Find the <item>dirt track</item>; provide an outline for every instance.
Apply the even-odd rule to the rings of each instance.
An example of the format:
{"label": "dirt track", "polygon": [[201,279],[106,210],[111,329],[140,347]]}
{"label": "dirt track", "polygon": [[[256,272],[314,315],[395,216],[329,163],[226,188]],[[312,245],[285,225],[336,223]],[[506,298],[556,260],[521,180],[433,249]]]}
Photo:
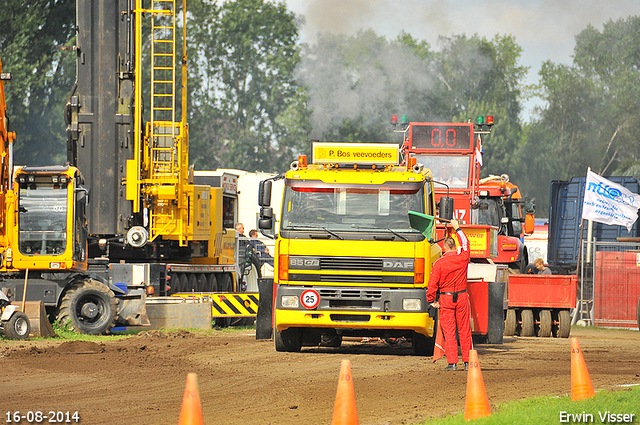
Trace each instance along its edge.
{"label": "dirt track", "polygon": [[[433,364],[430,358],[414,357],[409,344],[390,346],[383,342],[346,341],[340,349],[306,348],[300,353],[277,353],[271,341],[256,341],[252,332],[195,334],[184,331],[164,334],[154,331],[125,339],[97,343],[48,341],[0,342],[1,386],[1,421],[6,422],[6,412],[50,411],[79,412],[82,424],[177,424],[188,372],[196,372],[205,424],[330,424],[341,360],[350,358],[360,424],[413,424],[426,418],[464,411],[466,376],[464,372],[444,372],[445,359]],[[561,395],[570,393],[570,339],[508,337],[503,345],[477,345],[488,398],[492,404],[546,394]],[[639,331],[572,328],[572,336],[578,337],[595,389],[611,389],[622,384],[640,384]]]}

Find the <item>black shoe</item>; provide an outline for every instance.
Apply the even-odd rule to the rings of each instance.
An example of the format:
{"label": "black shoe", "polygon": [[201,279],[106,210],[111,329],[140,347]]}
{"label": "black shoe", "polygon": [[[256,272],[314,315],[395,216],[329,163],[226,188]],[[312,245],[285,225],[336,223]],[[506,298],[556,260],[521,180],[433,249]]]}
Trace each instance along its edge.
{"label": "black shoe", "polygon": [[449,364],[443,369],[446,371],[457,371],[457,364]]}
{"label": "black shoe", "polygon": [[468,371],[469,364],[468,362],[464,362],[464,370],[467,371]]}

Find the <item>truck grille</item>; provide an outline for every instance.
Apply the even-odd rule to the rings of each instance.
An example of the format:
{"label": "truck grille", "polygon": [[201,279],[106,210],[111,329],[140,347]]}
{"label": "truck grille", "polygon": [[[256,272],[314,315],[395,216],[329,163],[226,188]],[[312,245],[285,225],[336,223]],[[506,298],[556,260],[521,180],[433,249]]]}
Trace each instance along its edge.
{"label": "truck grille", "polygon": [[347,289],[323,289],[318,291],[322,298],[331,298],[354,299],[380,299],[382,296],[382,291],[367,290]]}
{"label": "truck grille", "polygon": [[383,276],[375,276],[363,275],[365,276],[357,275],[320,275],[320,282],[333,282],[356,283],[383,283]]}
{"label": "truck grille", "polygon": [[370,315],[359,315],[339,314],[331,314],[329,318],[333,321],[340,322],[368,322],[370,319]]}
{"label": "truck grille", "polygon": [[325,257],[320,259],[320,270],[348,270],[371,271],[382,271],[383,267],[383,260],[380,258],[365,258],[343,257]]}

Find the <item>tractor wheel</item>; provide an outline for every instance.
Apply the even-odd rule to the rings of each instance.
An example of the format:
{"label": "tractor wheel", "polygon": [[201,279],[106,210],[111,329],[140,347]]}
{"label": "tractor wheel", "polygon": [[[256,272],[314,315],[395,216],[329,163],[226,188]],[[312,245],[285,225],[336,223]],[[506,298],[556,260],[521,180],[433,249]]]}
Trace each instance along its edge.
{"label": "tractor wheel", "polygon": [[552,332],[552,319],[550,310],[540,310],[539,322],[538,337],[550,337]]}
{"label": "tractor wheel", "polygon": [[517,327],[516,314],[515,310],[511,309],[506,309],[506,315],[504,329],[504,336],[511,336],[515,335],[516,329]]}
{"label": "tractor wheel", "polygon": [[562,338],[568,338],[570,334],[571,326],[571,319],[570,314],[568,310],[560,310],[558,314],[558,324],[557,337]]}
{"label": "tractor wheel", "polygon": [[296,328],[290,328],[280,332],[276,330],[275,333],[275,345],[276,351],[283,352],[281,351],[292,352],[300,352],[302,345],[302,337],[300,329]]}
{"label": "tractor wheel", "polygon": [[535,336],[535,325],[533,315],[533,311],[529,309],[526,309],[521,311],[522,328],[521,332],[521,336],[528,337]]}
{"label": "tractor wheel", "polygon": [[61,324],[63,325],[70,321],[71,328],[76,331],[81,333],[97,335],[107,333],[115,325],[116,313],[116,300],[113,292],[104,284],[98,281],[91,279],[86,279],[73,284],[65,293],[60,304],[57,317]]}
{"label": "tractor wheel", "polygon": [[28,338],[30,331],[30,322],[28,316],[23,312],[19,311],[15,311],[12,315],[10,319],[4,323],[4,334],[6,338],[14,340],[23,340]]}

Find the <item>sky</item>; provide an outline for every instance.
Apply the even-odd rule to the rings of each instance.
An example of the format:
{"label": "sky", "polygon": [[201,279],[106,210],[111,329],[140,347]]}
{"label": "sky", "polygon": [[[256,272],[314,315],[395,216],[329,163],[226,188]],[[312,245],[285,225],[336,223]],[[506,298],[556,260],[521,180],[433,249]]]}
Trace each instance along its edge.
{"label": "sky", "polygon": [[[626,19],[629,15],[640,15],[640,0],[441,0],[284,0],[290,10],[298,15],[303,15],[306,21],[301,30],[301,41],[312,45],[318,33],[331,33],[354,34],[360,29],[371,29],[390,40],[394,38],[403,30],[415,38],[427,41],[433,50],[439,51],[438,37],[465,34],[469,36],[476,34],[491,39],[497,34],[514,36],[516,41],[523,49],[520,64],[530,68],[525,84],[532,84],[538,82],[538,73],[543,62],[549,60],[555,63],[571,64],[576,35],[590,24],[601,32],[604,24],[610,20]],[[523,106],[525,121],[533,107],[540,102],[534,99]]]}

